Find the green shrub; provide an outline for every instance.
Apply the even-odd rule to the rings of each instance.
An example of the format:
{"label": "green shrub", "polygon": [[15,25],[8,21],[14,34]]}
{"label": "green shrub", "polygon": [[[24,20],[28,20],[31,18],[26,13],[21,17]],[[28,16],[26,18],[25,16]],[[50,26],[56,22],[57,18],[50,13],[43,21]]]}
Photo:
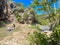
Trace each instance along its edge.
{"label": "green shrub", "polygon": [[21,16],[17,17],[17,19],[20,23],[21,17]]}
{"label": "green shrub", "polygon": [[48,43],[48,42],[47,38],[48,40],[47,35],[36,32],[34,32],[32,36],[31,34],[29,38],[28,36],[29,39],[27,40],[29,40],[31,45],[35,45],[33,44],[40,45],[47,45]]}
{"label": "green shrub", "polygon": [[49,23],[49,21],[50,20],[46,19],[46,15],[35,15],[35,20],[41,25],[48,25]]}
{"label": "green shrub", "polygon": [[28,16],[27,12],[26,14],[25,12],[23,17],[25,17],[23,18],[27,20]]}
{"label": "green shrub", "polygon": [[43,25],[48,25],[49,22],[46,20],[40,20],[40,24]]}
{"label": "green shrub", "polygon": [[0,27],[3,26],[4,26],[5,22],[4,21],[0,21]]}
{"label": "green shrub", "polygon": [[58,25],[55,27],[54,28],[53,32],[50,37],[51,43],[50,41],[51,45],[59,45],[60,41],[60,25]]}
{"label": "green shrub", "polygon": [[[47,35],[40,32],[37,32],[37,31],[32,34],[28,35],[28,36],[27,40],[28,38],[28,42],[29,40],[31,45],[37,44],[35,45],[60,45],[60,25],[56,25],[53,30],[51,34],[50,36],[49,34],[49,38]],[[34,27],[36,28],[35,25]]]}
{"label": "green shrub", "polygon": [[21,15],[20,17],[18,11],[14,11],[14,13],[19,23],[21,20]]}

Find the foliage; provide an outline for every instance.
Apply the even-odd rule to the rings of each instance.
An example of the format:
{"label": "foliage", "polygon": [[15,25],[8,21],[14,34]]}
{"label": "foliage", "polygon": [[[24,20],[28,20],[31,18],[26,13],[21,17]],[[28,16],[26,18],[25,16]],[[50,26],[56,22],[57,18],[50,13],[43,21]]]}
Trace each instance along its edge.
{"label": "foliage", "polygon": [[[56,19],[55,15],[56,17],[55,11],[56,13],[55,8],[55,3],[59,0],[33,0],[32,5],[34,7],[38,6],[36,7],[41,6],[37,9],[41,11],[42,11],[42,10],[47,13],[47,15],[50,17],[48,18],[51,23],[54,21],[56,21],[55,17]],[[50,6],[53,4],[54,4],[54,9]],[[53,10],[54,14],[53,16],[52,12]],[[45,20],[45,22],[46,22],[46,21]]]}
{"label": "foliage", "polygon": [[36,15],[35,18],[37,22],[41,25],[48,25],[49,24],[49,20],[45,18],[47,18],[47,15],[43,15],[45,14],[41,15]]}
{"label": "foliage", "polygon": [[50,37],[51,39],[51,44],[54,45],[59,45],[60,41],[60,25],[58,25],[55,27],[54,28],[53,32]]}
{"label": "foliage", "polygon": [[31,28],[33,29],[37,29],[35,30],[40,31],[40,27],[38,25],[32,24]]}
{"label": "foliage", "polygon": [[59,14],[60,11],[60,8],[57,10]]}
{"label": "foliage", "polygon": [[42,7],[37,9],[42,10],[48,13],[49,13],[49,12],[51,8],[50,4],[51,6],[51,2],[47,1],[49,0],[46,0],[42,1],[44,0],[38,1],[39,0],[34,0],[32,4],[32,6],[35,6],[33,7],[37,6],[41,6]]}
{"label": "foliage", "polygon": [[25,20],[29,19],[28,18],[28,14],[25,12],[23,17],[24,17]]}
{"label": "foliage", "polygon": [[[37,7],[40,6],[40,8],[38,8],[38,10],[42,10],[47,13],[47,15],[50,15],[51,12],[51,4],[53,4],[47,0],[44,0],[45,1],[41,0],[40,2],[39,0],[35,0],[33,1],[32,6],[35,7],[37,6]],[[41,16],[41,17],[39,15],[36,20],[38,20],[38,23],[42,25],[47,25],[49,23],[48,19],[44,19],[44,17]],[[40,17],[38,18],[38,17]],[[45,15],[46,16],[46,15]],[[41,17],[42,17],[42,18]],[[47,17],[46,18],[47,18]]]}
{"label": "foliage", "polygon": [[14,11],[14,13],[19,23],[21,20],[21,15],[20,17],[18,11]]}
{"label": "foliage", "polygon": [[36,32],[34,32],[33,35],[30,35],[29,40],[30,41],[32,42],[29,44],[33,45],[35,44],[38,45],[47,45],[48,44],[47,37],[48,39],[47,35]]}
{"label": "foliage", "polygon": [[4,21],[0,21],[0,27],[5,26],[5,22]]}
{"label": "foliage", "polygon": [[46,20],[41,20],[40,23],[42,25],[48,25],[49,22]]}
{"label": "foliage", "polygon": [[[34,7],[38,6],[42,6],[39,8],[38,9],[38,10],[42,10],[48,13],[49,14],[50,13],[52,8],[51,5],[52,4],[56,3],[58,0],[33,0],[32,6]],[[54,8],[55,8],[55,7],[54,6]],[[54,11],[55,11],[55,10],[54,9]]]}
{"label": "foliage", "polygon": [[34,32],[33,34],[28,37],[28,39],[31,43],[31,45],[35,45],[33,44],[40,45],[60,45],[60,25],[56,25],[53,30],[50,36],[48,37],[46,34],[38,32]]}

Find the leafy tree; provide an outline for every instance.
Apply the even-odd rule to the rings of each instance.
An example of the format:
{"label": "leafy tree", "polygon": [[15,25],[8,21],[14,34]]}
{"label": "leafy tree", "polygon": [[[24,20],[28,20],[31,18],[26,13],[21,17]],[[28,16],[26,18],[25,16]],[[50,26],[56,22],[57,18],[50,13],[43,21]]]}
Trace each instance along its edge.
{"label": "leafy tree", "polygon": [[39,8],[39,10],[44,10],[44,11],[49,13],[49,11],[50,5],[46,5],[48,4],[48,0],[44,0],[43,2],[43,0],[39,1],[38,0],[34,0],[32,4],[32,6],[35,6],[33,7],[37,6],[41,6],[43,8]]}
{"label": "leafy tree", "polygon": [[[33,7],[36,7],[37,6],[38,7],[38,6],[41,6],[40,8],[38,8],[38,10],[43,10],[44,12],[47,12],[49,21],[51,23],[51,26],[50,27],[52,26],[53,29],[53,25],[55,25],[57,23],[57,18],[56,17],[57,17],[57,14],[56,14],[56,7],[55,4],[58,0],[40,0],[40,1],[39,0],[34,0],[32,4]],[[54,4],[54,11],[53,8],[51,7],[52,4]],[[54,22],[55,22],[55,23]],[[53,24],[54,23],[54,24]],[[52,30],[52,29],[51,29]]]}
{"label": "leafy tree", "polygon": [[41,6],[41,7],[37,9],[42,11],[42,9],[45,13],[46,11],[49,16],[50,16],[51,4],[52,3],[47,1],[49,0],[39,0],[41,1],[37,0],[33,0],[32,6],[34,7],[38,6],[36,7]]}
{"label": "leafy tree", "polygon": [[57,10],[58,14],[59,26],[60,24],[60,8]]}
{"label": "leafy tree", "polygon": [[[56,25],[53,29],[53,31],[50,37],[48,37],[44,34],[38,33],[39,32],[34,32],[31,38],[33,39],[31,39],[32,45],[36,44],[37,45],[59,45],[60,41],[60,25]],[[41,9],[40,7],[40,10],[44,10],[44,11],[49,12],[47,13],[51,15],[49,15],[51,23],[53,21],[57,22],[56,21],[55,17],[57,17],[57,16],[54,10],[52,11],[54,12],[50,12],[51,10],[50,9],[52,8],[48,8],[48,10],[46,7],[43,6],[46,6],[49,7],[51,4],[56,2],[56,0],[51,0],[51,2],[50,2],[46,4],[47,1],[48,2],[47,0],[43,1],[45,0],[42,0],[42,3],[38,2],[38,0],[34,0],[33,5],[34,7],[39,5],[44,7]],[[60,12],[60,10],[57,11]],[[48,6],[46,5],[48,4]],[[58,15],[58,17],[59,17],[59,16]],[[53,25],[52,24],[52,26],[53,26]],[[32,41],[33,41],[33,42],[32,43]],[[45,2],[45,1],[46,1],[46,2]]]}
{"label": "leafy tree", "polygon": [[54,5],[54,11],[56,15],[56,2],[59,0],[51,0],[51,4],[52,2]]}

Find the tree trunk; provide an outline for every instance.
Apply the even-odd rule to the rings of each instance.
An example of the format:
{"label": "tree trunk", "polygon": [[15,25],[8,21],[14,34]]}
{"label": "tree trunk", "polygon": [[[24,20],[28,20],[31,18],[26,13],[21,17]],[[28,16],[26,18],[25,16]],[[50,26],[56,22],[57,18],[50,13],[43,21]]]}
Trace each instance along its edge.
{"label": "tree trunk", "polygon": [[60,24],[60,17],[59,19],[59,26]]}
{"label": "tree trunk", "polygon": [[56,15],[56,7],[54,2],[54,9]]}
{"label": "tree trunk", "polygon": [[6,1],[6,13],[8,16],[8,5]]}

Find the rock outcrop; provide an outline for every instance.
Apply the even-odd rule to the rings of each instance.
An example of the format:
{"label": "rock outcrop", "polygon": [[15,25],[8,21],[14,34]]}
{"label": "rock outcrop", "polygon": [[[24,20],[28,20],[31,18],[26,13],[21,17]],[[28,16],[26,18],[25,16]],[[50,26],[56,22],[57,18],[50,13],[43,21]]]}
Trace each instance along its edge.
{"label": "rock outcrop", "polygon": [[6,1],[4,0],[0,0],[0,19],[4,19],[5,17],[4,12],[6,5]]}
{"label": "rock outcrop", "polygon": [[22,22],[25,23],[30,24],[34,23],[34,19],[35,21],[34,17],[35,19],[34,12],[31,8],[27,8],[19,12],[19,14],[22,18],[21,19],[21,24]]}
{"label": "rock outcrop", "polygon": [[0,0],[0,19],[8,19],[9,21],[10,15],[14,14],[14,11],[17,10],[19,14],[20,17],[21,15],[21,19],[20,22],[22,23],[26,23],[29,24],[27,23],[31,24],[34,23],[34,17],[35,19],[34,12],[30,7],[29,9],[29,7],[25,9],[22,9],[19,7],[14,3],[10,1],[7,2],[7,0]]}

